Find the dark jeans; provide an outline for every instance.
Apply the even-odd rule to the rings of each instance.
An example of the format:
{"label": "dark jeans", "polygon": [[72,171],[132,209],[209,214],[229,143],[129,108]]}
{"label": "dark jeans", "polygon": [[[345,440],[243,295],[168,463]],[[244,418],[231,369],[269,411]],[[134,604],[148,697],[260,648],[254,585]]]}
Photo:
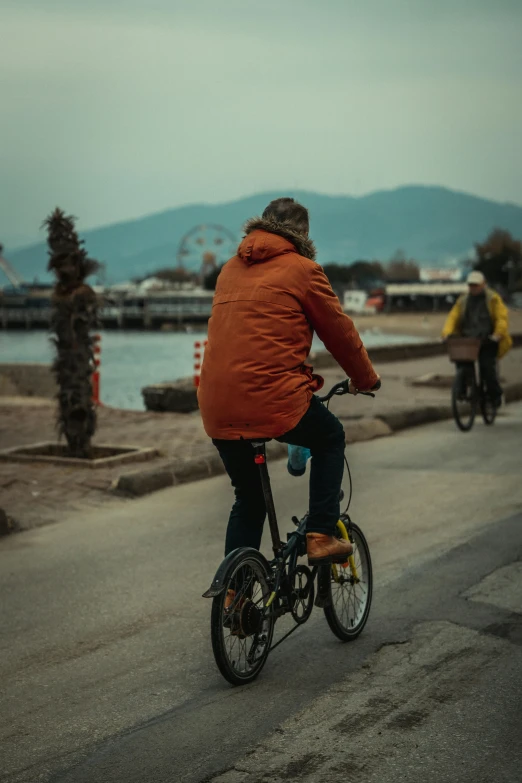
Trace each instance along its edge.
{"label": "dark jeans", "polygon": [[[309,513],[307,528],[309,532],[319,532],[333,536],[340,511],[340,494],[344,465],[345,434],[342,424],[318,399],[313,396],[309,408],[295,428],[277,439],[281,442],[309,448],[312,456],[311,463]],[[247,546],[259,549],[261,541],[266,510],[258,467],[254,462],[252,445],[246,440],[213,440],[214,444],[218,450],[235,491],[235,501],[230,515],[225,542],[225,555],[239,547]]]}
{"label": "dark jeans", "polygon": [[[488,396],[495,402],[499,404],[502,394],[502,389],[499,383],[497,375],[497,365],[498,343],[491,340],[485,340],[480,348],[479,359],[479,363],[481,375],[485,383]],[[458,366],[462,366],[462,363],[458,363]]]}

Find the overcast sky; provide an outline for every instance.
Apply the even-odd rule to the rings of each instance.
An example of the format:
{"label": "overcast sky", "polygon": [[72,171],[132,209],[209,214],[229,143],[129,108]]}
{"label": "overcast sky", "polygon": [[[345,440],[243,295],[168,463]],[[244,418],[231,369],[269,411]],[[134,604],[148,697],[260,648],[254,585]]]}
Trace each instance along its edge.
{"label": "overcast sky", "polygon": [[409,183],[439,184],[503,201],[522,203],[522,0],[216,0],[0,0],[0,240],[33,239],[44,216],[57,204],[79,216],[82,229],[191,202],[229,200],[261,190],[290,188],[356,195]]}

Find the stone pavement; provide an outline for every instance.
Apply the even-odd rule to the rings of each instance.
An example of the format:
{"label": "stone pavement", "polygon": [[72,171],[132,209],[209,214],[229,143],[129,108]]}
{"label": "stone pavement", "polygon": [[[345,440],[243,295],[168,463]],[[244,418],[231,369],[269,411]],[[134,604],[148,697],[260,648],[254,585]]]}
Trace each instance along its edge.
{"label": "stone pavement", "polygon": [[[98,469],[67,468],[43,464],[0,462],[0,488],[1,506],[24,529],[60,520],[90,506],[131,501],[117,496],[111,490],[118,477],[129,470],[173,468],[184,474],[183,481],[190,480],[188,468],[215,461],[215,450],[204,432],[199,413],[183,414],[128,411],[102,407],[99,411],[98,428],[95,441],[100,444],[152,446],[160,450],[161,456],[152,462],[127,466]],[[332,400],[332,409],[345,423],[349,440],[359,440],[387,433],[378,430],[368,435],[363,424],[368,418],[383,417],[403,418],[406,426],[412,411],[423,406],[449,404],[449,390],[444,388],[414,387],[409,384],[412,379],[430,373],[450,375],[453,370],[446,357],[387,363],[377,368],[383,380],[383,389],[375,399],[348,396]],[[55,439],[54,420],[55,409],[52,402],[27,398],[0,397],[0,445],[2,449]],[[501,377],[509,384],[522,382],[522,348],[510,352],[501,365]],[[344,377],[342,370],[328,369],[320,372],[325,379],[325,389]],[[205,472],[195,470],[194,478],[202,478]]]}

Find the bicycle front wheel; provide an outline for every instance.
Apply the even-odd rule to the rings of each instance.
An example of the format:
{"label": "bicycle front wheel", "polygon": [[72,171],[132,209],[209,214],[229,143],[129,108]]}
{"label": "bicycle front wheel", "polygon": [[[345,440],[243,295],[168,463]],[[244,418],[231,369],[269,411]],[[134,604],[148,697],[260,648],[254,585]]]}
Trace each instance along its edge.
{"label": "bicycle front wheel", "polygon": [[358,526],[345,517],[338,523],[339,537],[346,537],[345,530],[353,546],[353,553],[347,564],[323,566],[319,577],[322,581],[321,592],[328,593],[329,600],[324,609],[325,617],[332,632],[342,641],[351,641],[361,633],[368,619],[372,599],[373,581],[372,566],[369,548],[364,535]]}
{"label": "bicycle front wheel", "polygon": [[267,605],[270,596],[269,575],[266,562],[262,556],[253,550],[247,550],[241,558],[232,564],[224,579],[224,590],[213,599],[211,618],[211,637],[213,651],[217,666],[226,680],[234,685],[246,684],[255,679],[263,668],[269,653],[274,629],[274,619],[271,609]]}
{"label": "bicycle front wheel", "polygon": [[457,369],[452,389],[452,409],[454,419],[459,429],[464,432],[471,430],[474,422],[477,410],[478,392],[475,376],[474,368],[465,366]]}

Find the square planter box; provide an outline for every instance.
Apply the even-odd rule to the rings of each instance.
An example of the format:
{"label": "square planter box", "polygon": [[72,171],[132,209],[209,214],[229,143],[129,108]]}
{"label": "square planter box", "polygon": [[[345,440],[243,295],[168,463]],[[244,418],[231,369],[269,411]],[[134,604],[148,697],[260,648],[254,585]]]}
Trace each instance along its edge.
{"label": "square planter box", "polygon": [[39,462],[54,465],[89,468],[113,467],[125,464],[149,460],[159,456],[159,452],[153,448],[145,448],[133,446],[103,445],[96,445],[92,447],[92,457],[88,459],[74,458],[67,456],[67,445],[51,442],[45,442],[22,447],[17,447],[0,451],[0,460],[15,462]]}

